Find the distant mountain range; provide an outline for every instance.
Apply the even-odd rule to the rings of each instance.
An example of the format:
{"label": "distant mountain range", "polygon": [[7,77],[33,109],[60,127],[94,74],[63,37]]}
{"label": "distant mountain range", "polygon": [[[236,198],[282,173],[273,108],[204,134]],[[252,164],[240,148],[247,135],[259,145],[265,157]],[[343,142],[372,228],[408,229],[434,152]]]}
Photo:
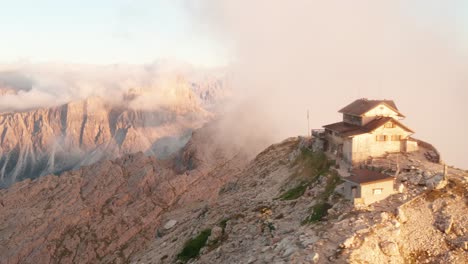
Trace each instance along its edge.
{"label": "distant mountain range", "polygon": [[[229,92],[222,76],[196,76],[186,71],[181,73],[167,72],[159,73],[157,81],[148,81],[138,82],[115,89],[96,87],[100,89],[97,95],[91,92],[86,98],[74,98],[69,102],[56,106],[48,106],[25,110],[4,111],[0,115],[0,187],[6,187],[17,181],[28,178],[33,178],[53,173],[61,173],[67,170],[94,163],[101,160],[113,159],[125,154],[139,152],[163,158],[180,149],[190,139],[191,131],[201,126],[214,118],[216,105],[229,97]],[[34,91],[34,86],[26,89],[15,87],[15,81],[26,77],[16,74],[0,74],[0,78],[8,76],[0,81],[0,100],[22,100],[26,93]]]}

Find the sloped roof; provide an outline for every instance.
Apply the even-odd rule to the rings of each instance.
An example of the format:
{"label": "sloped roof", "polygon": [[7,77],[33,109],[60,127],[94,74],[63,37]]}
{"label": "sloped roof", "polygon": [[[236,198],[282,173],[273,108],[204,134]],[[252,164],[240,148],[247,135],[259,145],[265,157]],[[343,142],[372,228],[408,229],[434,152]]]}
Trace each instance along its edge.
{"label": "sloped roof", "polygon": [[369,133],[382,126],[388,122],[392,122],[409,132],[414,133],[415,132],[404,125],[400,122],[391,117],[381,117],[375,119],[368,123],[364,126],[353,125],[348,123],[342,122],[335,123],[328,125],[322,127],[342,134],[342,136],[348,137],[362,134]]}
{"label": "sloped roof", "polygon": [[383,181],[390,181],[394,179],[393,177],[379,172],[366,169],[355,169],[351,172],[351,176],[344,178],[346,180],[354,183],[361,184],[365,184],[378,182]]}
{"label": "sloped roof", "polygon": [[342,134],[347,133],[353,132],[354,131],[359,131],[363,133],[366,133],[365,128],[357,125],[350,124],[345,122],[338,122],[336,123],[335,123],[323,126],[325,128]]}
{"label": "sloped roof", "polygon": [[400,113],[394,101],[392,100],[374,100],[362,99],[358,99],[341,109],[339,112],[353,115],[360,116],[371,110],[380,104],[384,104],[396,112],[401,116],[404,117],[404,115]]}

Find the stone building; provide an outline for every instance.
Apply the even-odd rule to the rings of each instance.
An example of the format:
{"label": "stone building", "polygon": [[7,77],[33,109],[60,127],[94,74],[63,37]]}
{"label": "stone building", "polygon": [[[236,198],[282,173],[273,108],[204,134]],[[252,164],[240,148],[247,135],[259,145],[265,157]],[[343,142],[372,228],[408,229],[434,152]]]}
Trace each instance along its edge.
{"label": "stone building", "polygon": [[362,204],[367,205],[382,200],[395,193],[394,181],[394,177],[380,173],[380,172],[364,169],[356,169],[352,171],[351,176],[343,178],[344,182],[343,187],[341,191],[345,198],[349,199],[355,204]]}
{"label": "stone building", "polygon": [[349,164],[354,165],[362,163],[372,157],[381,157],[388,153],[405,152],[415,151],[418,149],[417,142],[409,137],[415,132],[400,122],[406,117],[400,112],[395,104],[392,100],[378,100],[358,99],[340,110],[339,113],[343,113],[343,121],[323,126],[325,130],[317,131],[313,131],[314,136],[320,136],[325,142],[325,149],[329,151]]}

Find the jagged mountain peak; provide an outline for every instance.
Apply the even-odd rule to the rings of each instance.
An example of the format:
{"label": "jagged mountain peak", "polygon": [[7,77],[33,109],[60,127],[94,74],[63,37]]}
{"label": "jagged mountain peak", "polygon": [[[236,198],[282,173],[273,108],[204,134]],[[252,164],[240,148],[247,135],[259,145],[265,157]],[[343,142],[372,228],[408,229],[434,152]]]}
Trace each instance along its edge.
{"label": "jagged mountain peak", "polygon": [[[116,97],[99,95],[90,96],[83,99],[76,99],[58,106],[36,108],[31,110],[15,111],[0,114],[0,187],[5,187],[18,180],[37,177],[51,173],[58,173],[104,159],[112,159],[124,154],[142,151],[148,154],[164,157],[181,148],[187,141],[192,130],[198,128],[216,116],[209,108],[215,101],[220,102],[226,98],[222,93],[206,100],[204,84],[198,84],[199,89],[193,89],[192,84],[184,77],[175,78],[167,77],[164,83],[160,82],[158,87],[147,86],[128,90],[125,94]],[[217,83],[216,88],[222,90],[221,84]],[[206,90],[211,90],[211,85],[207,84]]]}

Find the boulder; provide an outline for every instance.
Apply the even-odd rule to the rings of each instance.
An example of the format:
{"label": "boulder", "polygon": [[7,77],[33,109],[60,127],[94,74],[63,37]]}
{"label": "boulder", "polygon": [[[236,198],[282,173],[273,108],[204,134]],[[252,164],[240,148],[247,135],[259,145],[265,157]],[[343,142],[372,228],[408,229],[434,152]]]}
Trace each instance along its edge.
{"label": "boulder", "polygon": [[398,246],[396,243],[389,241],[385,241],[380,243],[379,244],[380,248],[385,255],[390,256],[397,256],[400,254],[399,251]]}
{"label": "boulder", "polygon": [[301,239],[300,239],[301,241],[301,245],[305,248],[317,242],[320,239],[316,236],[311,236],[313,237],[309,237]]}
{"label": "boulder", "polygon": [[169,220],[169,222],[168,220],[164,226],[163,226],[165,230],[168,230],[173,228],[177,223],[177,221],[175,220]]}
{"label": "boulder", "polygon": [[403,193],[405,191],[405,187],[404,184],[400,183],[397,188],[398,193]]}
{"label": "boulder", "polygon": [[437,175],[433,177],[426,180],[425,185],[430,188],[433,189],[440,189],[444,188],[447,184],[447,182],[444,178],[443,175]]}
{"label": "boulder", "polygon": [[308,256],[307,260],[311,262],[309,263],[318,263],[319,259],[319,254],[315,252],[314,253],[309,256]]}
{"label": "boulder", "polygon": [[211,234],[208,239],[208,243],[213,244],[211,243],[215,243],[220,240],[223,234],[223,231],[221,227],[217,226],[216,226],[211,229]]}
{"label": "boulder", "polygon": [[287,246],[282,255],[283,258],[286,258],[293,254],[295,252],[296,252],[297,249],[295,247],[291,246]]}
{"label": "boulder", "polygon": [[424,178],[429,179],[427,178],[432,178],[434,176],[432,172],[430,171],[424,171],[422,175],[423,175]]}
{"label": "boulder", "polygon": [[402,208],[400,207],[399,206],[396,210],[395,214],[397,219],[400,223],[405,223],[407,220],[407,218]]}
{"label": "boulder", "polygon": [[385,222],[385,221],[389,220],[390,216],[391,215],[387,212],[381,212],[380,214],[380,218],[381,222]]}
{"label": "boulder", "polygon": [[446,233],[444,234],[449,234],[452,228],[453,224],[453,218],[450,216],[444,216],[446,215],[439,217],[438,218],[435,223],[435,225],[440,231]]}
{"label": "boulder", "polygon": [[356,237],[352,236],[350,237],[345,240],[344,241],[341,245],[342,248],[350,248],[353,244],[355,238]]}
{"label": "boulder", "polygon": [[419,184],[423,177],[422,175],[418,174],[415,175],[411,177],[409,177],[409,182],[414,185],[415,185]]}

